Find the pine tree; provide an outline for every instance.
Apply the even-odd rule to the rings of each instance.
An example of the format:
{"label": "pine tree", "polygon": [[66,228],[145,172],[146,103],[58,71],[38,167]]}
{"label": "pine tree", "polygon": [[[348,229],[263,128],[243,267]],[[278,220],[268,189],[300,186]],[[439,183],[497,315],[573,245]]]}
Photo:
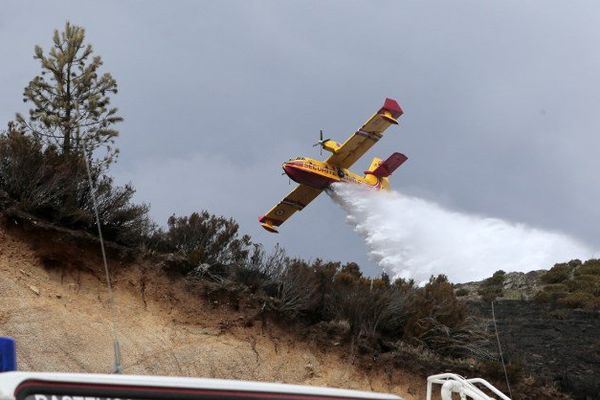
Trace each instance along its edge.
{"label": "pine tree", "polygon": [[117,94],[117,83],[110,73],[99,74],[99,69],[103,63],[100,56],[93,55],[92,45],[84,43],[85,37],[84,28],[66,22],[64,32],[54,31],[52,46],[47,55],[39,45],[35,47],[34,59],[39,60],[42,68],[41,75],[36,76],[24,90],[23,101],[32,103],[33,107],[29,111],[29,119],[17,113],[16,119],[22,130],[32,134],[48,146],[55,146],[67,160],[72,155],[81,156],[84,148],[90,158],[99,149],[104,148],[107,152],[94,161],[95,167],[101,170],[107,168],[119,153],[114,146],[114,140],[118,135],[118,131],[112,126],[123,119],[117,115],[117,109],[110,106],[110,94]]}

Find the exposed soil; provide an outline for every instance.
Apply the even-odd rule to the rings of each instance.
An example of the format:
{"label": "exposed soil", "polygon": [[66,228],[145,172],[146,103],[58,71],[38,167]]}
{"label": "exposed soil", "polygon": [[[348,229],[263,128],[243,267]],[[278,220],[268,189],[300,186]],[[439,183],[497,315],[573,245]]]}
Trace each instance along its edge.
{"label": "exposed soil", "polygon": [[[365,368],[353,362],[353,358],[340,348],[325,349],[273,324],[264,327],[260,321],[249,327],[244,324],[245,316],[220,304],[209,304],[186,291],[181,281],[171,281],[149,262],[127,261],[110,260],[116,307],[116,327],[120,340],[124,372],[128,374],[172,375],[269,381],[359,389],[395,393],[407,399],[423,399],[425,394],[425,379],[399,370],[385,370],[381,367]],[[0,335],[15,336],[18,348],[18,366],[20,370],[81,372],[111,372],[113,363],[113,343],[110,320],[109,299],[98,253],[88,245],[54,234],[45,237],[25,231],[1,228],[0,233]]]}

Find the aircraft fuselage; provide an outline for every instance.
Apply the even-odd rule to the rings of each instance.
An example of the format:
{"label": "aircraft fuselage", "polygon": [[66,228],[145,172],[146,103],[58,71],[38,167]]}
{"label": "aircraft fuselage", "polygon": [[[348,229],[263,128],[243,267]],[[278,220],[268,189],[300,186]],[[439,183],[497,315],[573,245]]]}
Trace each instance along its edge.
{"label": "aircraft fuselage", "polygon": [[334,166],[322,161],[304,157],[298,157],[298,158],[290,160],[282,165],[284,172],[295,182],[319,189],[327,189],[331,184],[340,182],[365,185],[375,189],[389,190],[389,185],[387,179],[378,177],[369,173],[364,176],[357,175],[348,169]]}

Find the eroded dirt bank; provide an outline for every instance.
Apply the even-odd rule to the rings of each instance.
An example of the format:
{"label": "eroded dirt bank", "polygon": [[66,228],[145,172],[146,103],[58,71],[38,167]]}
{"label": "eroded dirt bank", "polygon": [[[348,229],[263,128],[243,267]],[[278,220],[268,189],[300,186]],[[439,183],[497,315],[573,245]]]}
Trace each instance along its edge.
{"label": "eroded dirt bank", "polygon": [[[257,380],[361,389],[395,393],[407,399],[424,399],[425,380],[397,370],[359,367],[342,349],[335,348],[328,350],[296,337],[273,325],[264,326],[259,322],[250,327],[243,323],[244,316],[218,304],[212,306],[186,293],[181,283],[174,283],[142,263],[123,264],[112,260],[117,315],[116,326],[120,337],[124,371],[128,374],[154,374]],[[40,371],[109,372],[112,367],[112,341],[107,293],[97,256],[87,250],[80,250],[72,243],[39,244],[44,241],[25,241],[0,228],[0,334],[17,338],[19,369]],[[47,257],[49,249],[55,252],[67,252],[74,262],[70,265],[54,262],[52,257]]]}

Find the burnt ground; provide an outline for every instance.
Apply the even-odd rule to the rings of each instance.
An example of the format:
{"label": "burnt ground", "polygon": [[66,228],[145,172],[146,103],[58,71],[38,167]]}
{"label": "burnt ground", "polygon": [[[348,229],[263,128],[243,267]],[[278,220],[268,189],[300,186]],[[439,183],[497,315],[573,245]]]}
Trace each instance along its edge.
{"label": "burnt ground", "polygon": [[[600,398],[600,312],[561,308],[546,304],[540,304],[530,301],[507,300],[495,302],[495,313],[504,356],[507,361],[521,363],[525,374],[533,374],[554,383],[564,391],[571,394],[574,399],[596,400]],[[491,320],[491,306],[479,303],[471,303],[471,308]]]}

